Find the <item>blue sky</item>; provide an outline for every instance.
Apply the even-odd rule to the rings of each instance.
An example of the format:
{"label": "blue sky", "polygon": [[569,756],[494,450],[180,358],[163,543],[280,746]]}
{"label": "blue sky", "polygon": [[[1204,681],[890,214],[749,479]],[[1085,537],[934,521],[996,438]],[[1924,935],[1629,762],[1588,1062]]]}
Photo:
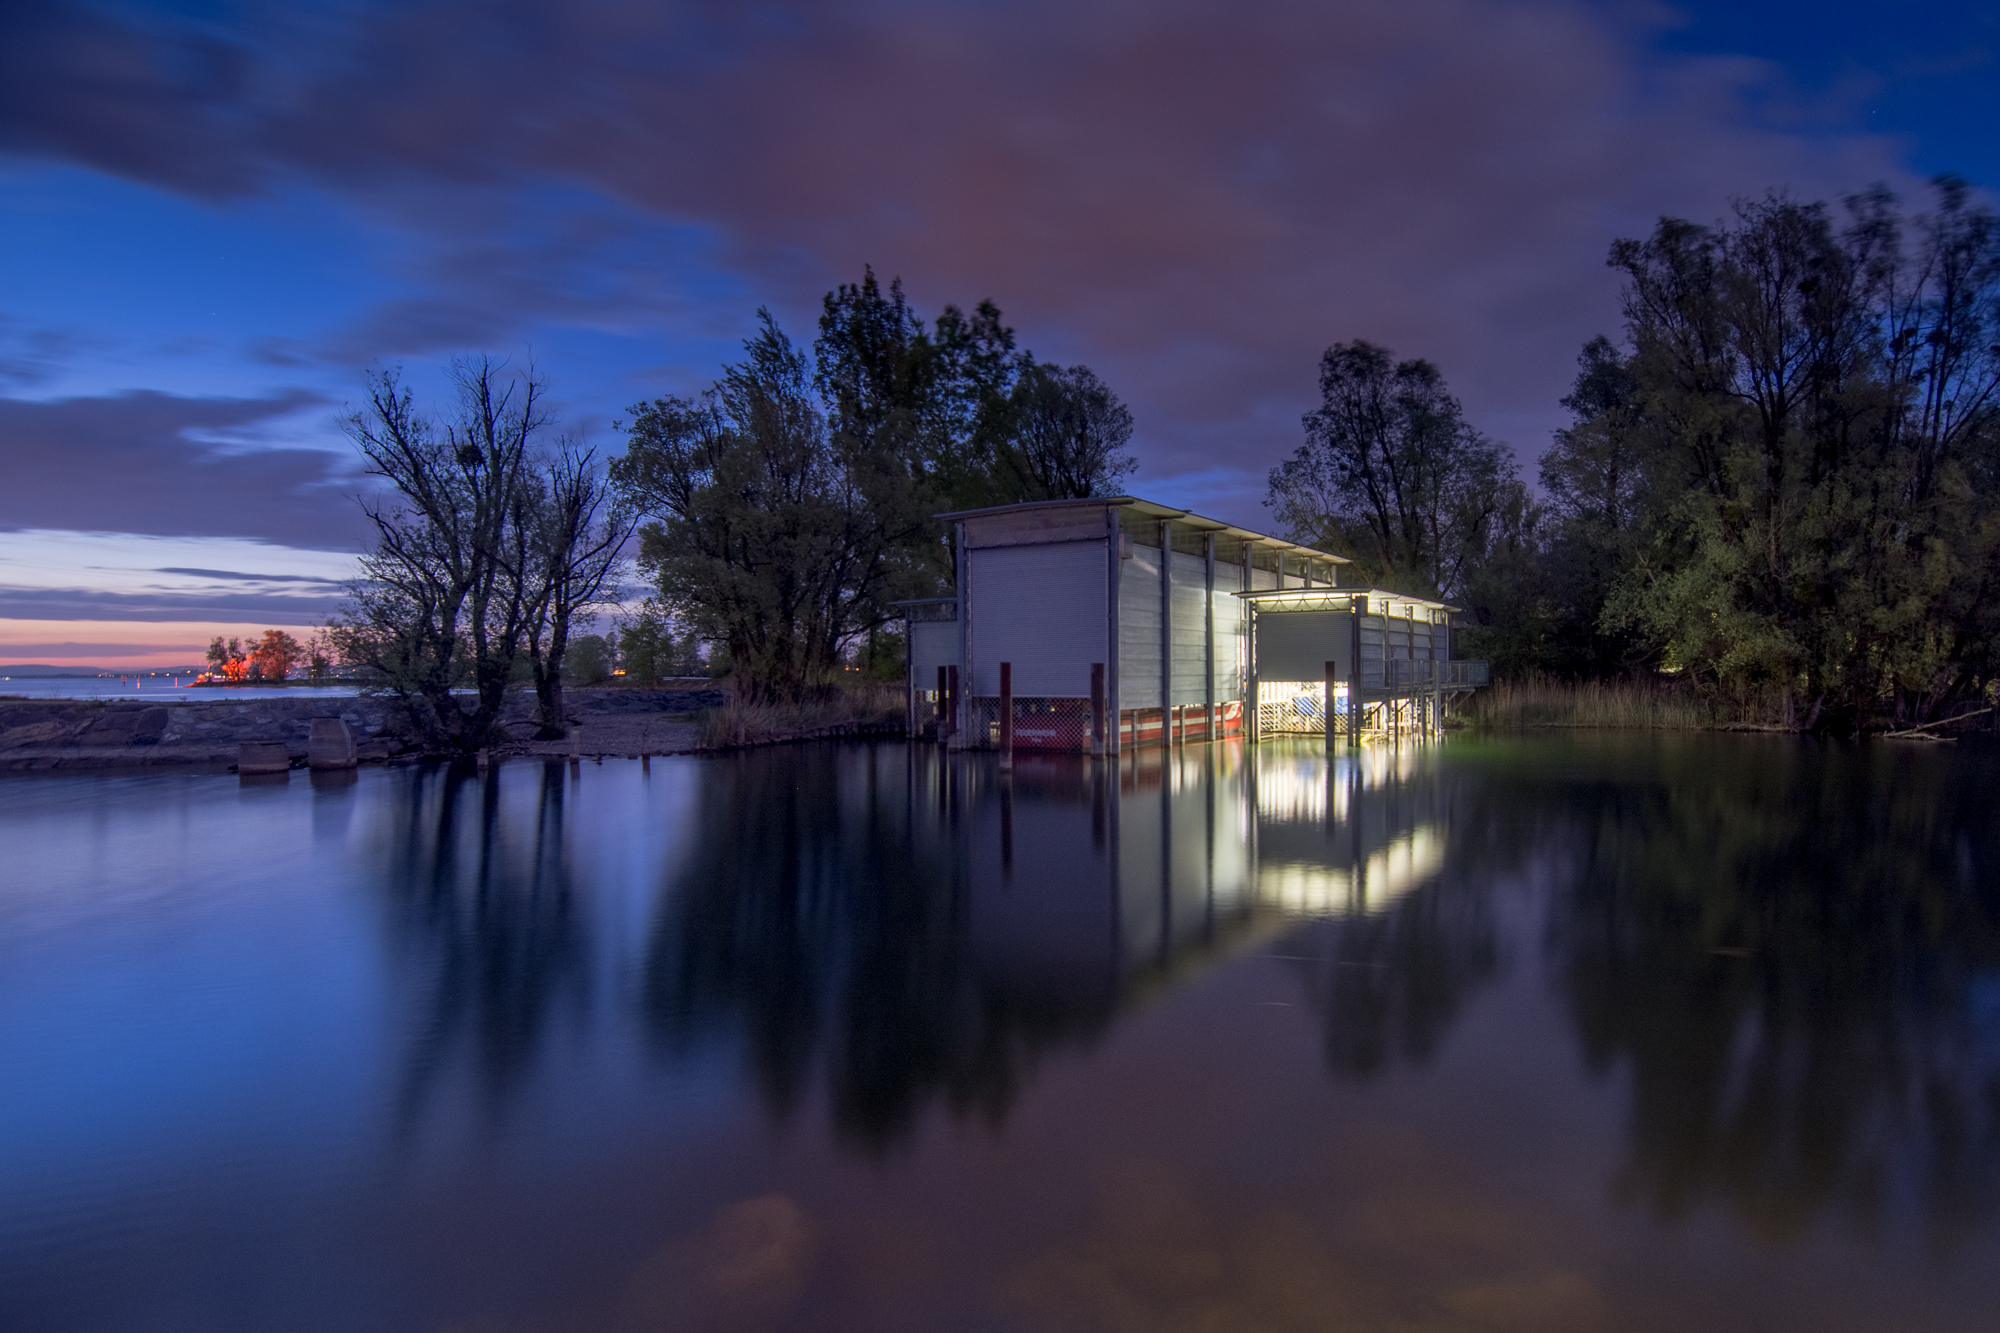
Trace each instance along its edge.
{"label": "blue sky", "polygon": [[703,6],[611,0],[240,5],[15,0],[0,18],[0,528],[0,660],[156,666],[195,659],[208,635],[320,620],[364,535],[353,496],[363,483],[337,424],[369,366],[400,365],[427,394],[450,355],[490,350],[545,374],[568,424],[614,449],[613,420],[637,400],[706,384],[767,304],[804,340],[823,292],[872,263],[927,310],[992,297],[1038,356],[1095,367],[1134,408],[1141,493],[1262,527],[1262,474],[1297,443],[1323,347],[1362,336],[1438,362],[1482,429],[1511,443],[1531,474],[1584,339],[1619,327],[1606,247],[1668,213],[1704,220],[1769,187],[1823,199],[1882,180],[1915,199],[1941,170],[1995,183],[2000,6],[1551,4],[1545,0],[1305,0]]}

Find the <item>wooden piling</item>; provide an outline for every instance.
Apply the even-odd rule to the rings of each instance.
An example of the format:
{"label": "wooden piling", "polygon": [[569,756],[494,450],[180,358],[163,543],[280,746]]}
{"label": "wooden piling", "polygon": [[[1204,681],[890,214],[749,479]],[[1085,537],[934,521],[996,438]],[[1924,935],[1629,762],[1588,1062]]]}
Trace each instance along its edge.
{"label": "wooden piling", "polygon": [[1102,758],[1107,751],[1108,731],[1106,713],[1105,663],[1093,663],[1091,667],[1090,684],[1091,730],[1090,745],[1092,756]]}
{"label": "wooden piling", "polygon": [[1327,753],[1331,754],[1336,750],[1338,734],[1335,719],[1335,703],[1337,672],[1337,662],[1328,659],[1324,664],[1325,693],[1324,697],[1323,718],[1324,746]]}
{"label": "wooden piling", "polygon": [[1013,765],[1014,731],[1014,715],[1011,673],[1011,662],[1002,661],[999,665],[1000,699],[1000,766],[1004,769],[1011,769]]}

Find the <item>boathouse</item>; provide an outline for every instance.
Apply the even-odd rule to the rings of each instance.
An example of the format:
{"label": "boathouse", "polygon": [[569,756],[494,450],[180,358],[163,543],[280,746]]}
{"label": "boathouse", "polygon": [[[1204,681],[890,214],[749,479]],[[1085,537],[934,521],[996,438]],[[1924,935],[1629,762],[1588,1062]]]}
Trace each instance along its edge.
{"label": "boathouse", "polygon": [[959,748],[1053,749],[1115,754],[1127,746],[1296,732],[1355,744],[1370,736],[1426,735],[1440,725],[1452,696],[1486,682],[1485,663],[1452,660],[1449,608],[1440,602],[1339,583],[1341,557],[1166,505],[1122,496],[1021,504],[940,515],[955,526],[957,563],[955,595],[906,603],[910,734],[927,734]]}

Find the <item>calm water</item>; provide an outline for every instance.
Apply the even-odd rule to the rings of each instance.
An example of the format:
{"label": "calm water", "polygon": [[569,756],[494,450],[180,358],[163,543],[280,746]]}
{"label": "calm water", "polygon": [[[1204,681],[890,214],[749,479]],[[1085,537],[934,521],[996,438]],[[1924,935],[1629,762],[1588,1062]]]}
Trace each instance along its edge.
{"label": "calm water", "polygon": [[27,1330],[1579,1330],[1991,1330],[2000,1306],[2000,856],[1992,755],[1943,747],[1824,748],[1775,738],[1588,738],[1452,744],[1331,765],[1309,750],[1195,748],[1169,766],[1149,752],[1107,778],[1075,763],[1023,764],[1008,782],[985,760],[892,746],[769,750],[739,757],[465,771],[370,770],[347,782],[190,776],[17,778],[0,793],[0,1329]]}
{"label": "calm water", "polygon": [[0,696],[14,695],[37,699],[128,700],[143,702],[223,702],[255,698],[355,697],[360,691],[356,685],[191,687],[187,682],[191,677],[174,678],[141,676],[135,677],[0,677]]}

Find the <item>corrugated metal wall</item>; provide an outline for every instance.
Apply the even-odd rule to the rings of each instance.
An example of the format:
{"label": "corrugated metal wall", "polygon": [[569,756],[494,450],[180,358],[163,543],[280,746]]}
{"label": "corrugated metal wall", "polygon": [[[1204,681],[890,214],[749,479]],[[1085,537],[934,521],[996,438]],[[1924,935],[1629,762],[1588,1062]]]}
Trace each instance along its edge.
{"label": "corrugated metal wall", "polygon": [[1119,706],[1124,709],[1161,707],[1161,552],[1158,548],[1134,544],[1132,557],[1121,561],[1119,667]]}
{"label": "corrugated metal wall", "polygon": [[1381,688],[1386,684],[1384,617],[1379,615],[1365,615],[1361,617],[1360,636],[1360,682],[1365,687]]}
{"label": "corrugated metal wall", "polygon": [[1012,691],[1018,696],[1088,697],[1091,664],[1108,660],[1104,565],[1106,553],[1102,540],[1073,542],[974,549],[968,552],[972,612],[969,623],[970,694],[993,697],[999,693],[999,663],[1012,662]]}
{"label": "corrugated metal wall", "polygon": [[918,621],[909,625],[910,640],[909,651],[915,687],[920,690],[935,689],[938,666],[958,665],[959,643],[959,625],[953,621]]}
{"label": "corrugated metal wall", "polygon": [[1207,701],[1206,557],[1176,550],[1172,555],[1172,633],[1174,657],[1171,704],[1200,705]]}
{"label": "corrugated metal wall", "polygon": [[1241,590],[1242,573],[1240,564],[1226,564],[1218,562],[1214,598],[1216,634],[1216,698],[1218,703],[1243,700],[1247,668],[1247,613],[1244,602],[1234,594]]}

